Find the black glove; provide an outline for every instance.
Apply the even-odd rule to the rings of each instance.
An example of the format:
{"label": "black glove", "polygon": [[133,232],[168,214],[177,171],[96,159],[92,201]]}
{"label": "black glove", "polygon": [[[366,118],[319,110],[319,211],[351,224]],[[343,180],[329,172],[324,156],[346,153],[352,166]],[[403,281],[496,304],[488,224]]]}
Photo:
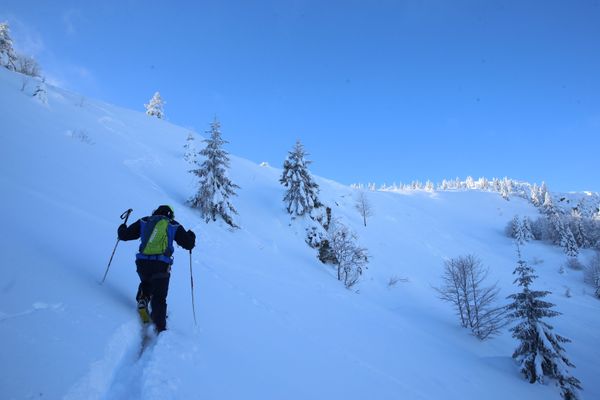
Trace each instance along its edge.
{"label": "black glove", "polygon": [[192,248],[195,247],[195,242],[196,236],[194,232],[192,230],[188,230],[187,232],[190,237],[191,237],[192,247]]}
{"label": "black glove", "polygon": [[124,234],[127,228],[127,225],[124,223],[118,227],[118,234],[119,238]]}

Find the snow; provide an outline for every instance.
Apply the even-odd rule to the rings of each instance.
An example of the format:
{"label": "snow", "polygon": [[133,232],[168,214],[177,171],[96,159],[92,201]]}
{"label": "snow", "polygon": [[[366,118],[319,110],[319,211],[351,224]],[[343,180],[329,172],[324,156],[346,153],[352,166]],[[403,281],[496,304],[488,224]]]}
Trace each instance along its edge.
{"label": "snow", "polygon": [[[479,192],[365,192],[374,212],[366,228],[355,206],[358,191],[326,179],[317,178],[323,200],[359,237],[359,244],[367,248],[372,259],[360,283],[350,291],[335,279],[335,270],[318,262],[315,251],[305,244],[304,222],[291,220],[285,209],[279,169],[261,166],[232,155],[230,178],[241,187],[233,200],[241,229],[232,230],[222,223],[205,224],[196,211],[184,206],[197,187],[182,156],[189,130],[143,114],[89,99],[80,107],[81,95],[47,85],[47,105],[20,90],[20,75],[0,68],[0,133],[1,206],[5,229],[0,246],[4,259],[0,284],[0,339],[3,344],[0,379],[1,398],[98,399],[363,399],[560,398],[554,385],[531,385],[523,380],[511,355],[516,345],[507,330],[499,337],[482,343],[460,327],[450,305],[440,301],[432,287],[440,284],[444,258],[474,253],[490,268],[490,282],[498,280],[503,297],[518,290],[512,283],[516,257],[514,246],[502,231],[514,215],[536,217],[537,211],[522,199],[503,200],[498,194]],[[177,248],[169,293],[169,330],[153,340],[140,356],[143,335],[136,312],[134,298],[138,282],[134,264],[137,242],[119,242],[105,285],[99,285],[114,246],[120,214],[129,207],[134,209],[130,222],[149,213],[160,204],[172,204],[178,221],[196,232],[199,240],[192,256],[198,326],[192,317],[188,253]],[[528,262],[537,258],[535,288],[553,291],[548,298],[563,315],[550,321],[557,333],[573,340],[564,347],[584,388],[582,399],[600,399],[597,375],[600,362],[600,303],[584,284],[581,270],[558,274],[565,257],[561,249],[532,242],[523,249]],[[391,277],[407,278],[392,287],[387,286]],[[223,137],[235,141],[223,120]],[[592,255],[584,251],[580,257],[585,264]],[[563,296],[568,286],[573,297]]]}

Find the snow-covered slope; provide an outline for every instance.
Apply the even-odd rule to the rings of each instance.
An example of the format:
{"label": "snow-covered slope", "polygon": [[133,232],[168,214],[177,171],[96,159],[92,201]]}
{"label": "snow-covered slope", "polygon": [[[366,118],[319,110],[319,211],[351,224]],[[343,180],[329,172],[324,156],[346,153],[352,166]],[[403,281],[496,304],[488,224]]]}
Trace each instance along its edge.
{"label": "snow-covered slope", "polygon": [[[520,198],[507,202],[496,194],[476,192],[414,193],[367,193],[375,211],[366,229],[354,207],[354,190],[320,178],[322,200],[357,233],[373,258],[356,291],[346,290],[305,243],[302,223],[292,223],[283,208],[279,170],[232,157],[231,179],[241,186],[236,202],[241,230],[230,231],[222,224],[206,224],[184,202],[194,191],[194,182],[182,157],[187,130],[142,114],[88,99],[80,106],[81,96],[50,86],[47,105],[30,96],[30,88],[20,92],[21,77],[0,68],[0,161],[1,207],[4,224],[0,286],[0,391],[5,399],[391,399],[560,398],[554,385],[531,385],[522,380],[510,356],[516,345],[508,333],[482,343],[458,326],[450,306],[439,301],[432,287],[440,283],[443,259],[473,252],[491,269],[490,281],[499,280],[503,296],[516,291],[512,285],[515,257],[512,243],[502,233],[513,214],[535,215],[537,211]],[[120,242],[106,284],[99,284],[114,245],[121,212],[132,206],[134,221],[164,203],[173,205],[179,222],[197,232],[198,242],[193,258],[198,326],[193,326],[188,253],[176,250],[169,297],[169,329],[140,356],[141,332],[133,300],[138,282],[133,261],[137,243]],[[600,304],[583,284],[580,272],[558,273],[564,257],[561,250],[537,243],[526,246],[525,257],[538,260],[536,286],[553,292],[550,298],[564,314],[552,321],[557,332],[574,340],[566,349],[577,369],[573,371],[585,388],[581,398],[600,399],[600,383],[597,378],[600,361]],[[397,276],[408,280],[388,288],[389,278]],[[225,139],[236,139],[222,121]],[[568,286],[573,297],[563,295]]]}

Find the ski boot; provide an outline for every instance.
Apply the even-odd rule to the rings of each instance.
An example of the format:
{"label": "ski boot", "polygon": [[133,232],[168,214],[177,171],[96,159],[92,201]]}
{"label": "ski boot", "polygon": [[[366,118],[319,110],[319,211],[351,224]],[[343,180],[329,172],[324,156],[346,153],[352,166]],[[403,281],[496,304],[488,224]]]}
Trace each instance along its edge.
{"label": "ski boot", "polygon": [[138,312],[143,323],[146,324],[150,322],[151,322],[150,314],[148,308],[148,300],[146,299],[142,298],[138,300]]}

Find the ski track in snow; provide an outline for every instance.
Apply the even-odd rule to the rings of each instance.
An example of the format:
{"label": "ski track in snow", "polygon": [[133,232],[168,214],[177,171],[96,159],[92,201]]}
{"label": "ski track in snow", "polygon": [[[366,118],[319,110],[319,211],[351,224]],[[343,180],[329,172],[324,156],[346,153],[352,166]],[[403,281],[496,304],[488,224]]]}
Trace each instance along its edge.
{"label": "ski track in snow", "polygon": [[0,311],[0,322],[2,322],[10,319],[17,318],[29,315],[39,311],[46,310],[55,311],[62,311],[63,307],[62,303],[51,304],[47,304],[42,302],[35,302],[30,309],[17,313],[10,314]]}
{"label": "ski track in snow", "polygon": [[74,400],[87,399],[91,400],[108,399],[133,399],[137,393],[141,374],[139,370],[152,352],[151,346],[138,358],[142,341],[140,333],[141,331],[139,322],[136,318],[124,324],[118,328],[109,341],[102,358],[91,364],[87,373],[68,392],[63,400]]}
{"label": "ski track in snow", "polygon": [[[90,365],[89,370],[68,392],[62,400],[133,400],[137,399],[152,400],[172,399],[177,398],[177,392],[181,383],[180,378],[168,374],[162,367],[165,362],[175,356],[184,359],[192,358],[196,348],[191,346],[192,352],[188,350],[186,355],[184,351],[174,351],[174,346],[169,337],[177,334],[167,331],[159,337],[150,336],[148,341],[144,346],[143,341],[144,330],[152,329],[152,324],[141,327],[137,318],[119,327],[111,338],[102,358]],[[177,342],[187,342],[184,337],[177,337]]]}

